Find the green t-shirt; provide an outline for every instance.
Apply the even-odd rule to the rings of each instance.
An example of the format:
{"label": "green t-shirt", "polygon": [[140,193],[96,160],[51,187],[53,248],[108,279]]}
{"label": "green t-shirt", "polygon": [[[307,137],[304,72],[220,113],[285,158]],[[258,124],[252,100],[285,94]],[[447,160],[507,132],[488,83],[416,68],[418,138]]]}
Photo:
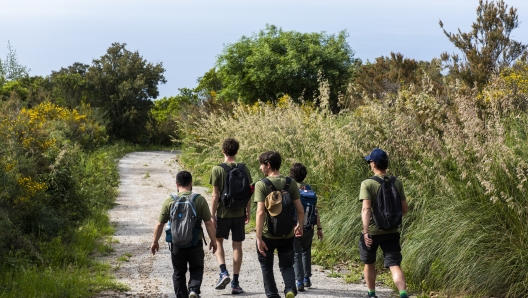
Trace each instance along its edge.
{"label": "green t-shirt", "polygon": [[[211,220],[211,216],[207,201],[203,196],[199,194],[194,200],[196,207],[197,216],[201,218],[204,222]],[[159,218],[159,222],[164,224],[169,221],[170,211],[170,206],[174,199],[170,195],[163,204],[160,214]],[[184,191],[177,193],[179,197],[185,196],[186,197],[190,196],[192,192],[190,191]],[[202,233],[200,233],[200,240],[202,237]]]}
{"label": "green t-shirt", "polygon": [[[271,190],[267,187],[263,181],[258,181],[255,185],[254,198],[254,202],[265,202],[265,198],[271,193]],[[282,175],[279,176],[267,177],[271,182],[277,190],[281,190],[285,187],[286,183],[286,177]],[[267,219],[264,220],[263,235],[264,237],[270,239],[279,239],[290,238],[294,236],[294,231],[293,228],[291,232],[287,237],[274,236],[269,233],[267,225]],[[291,196],[292,200],[300,200],[300,195],[298,186],[294,179],[291,179],[290,189],[289,192]]]}
{"label": "green t-shirt", "polygon": [[[371,206],[374,206],[380,184],[376,181],[372,179],[365,179],[361,184],[359,199],[360,202],[364,200],[371,200]],[[369,234],[374,235],[386,234],[395,233],[399,232],[399,229],[385,230],[380,230],[374,223],[372,216],[371,218],[369,228]],[[398,191],[401,201],[406,201],[406,198],[402,182],[396,177],[395,184]],[[390,175],[376,175],[382,179],[386,176],[386,177],[390,177]]]}
{"label": "green t-shirt", "polygon": [[[215,166],[212,170],[210,180],[210,184],[213,186],[217,186],[220,194],[222,193],[226,178],[227,174],[224,169],[220,166]],[[217,209],[216,216],[220,218],[232,218],[245,216],[244,208],[236,209],[231,210],[226,208],[223,203],[219,200]],[[244,171],[249,179],[249,183],[252,183],[251,175],[247,166],[245,164]],[[237,163],[224,163],[232,167],[239,164]]]}

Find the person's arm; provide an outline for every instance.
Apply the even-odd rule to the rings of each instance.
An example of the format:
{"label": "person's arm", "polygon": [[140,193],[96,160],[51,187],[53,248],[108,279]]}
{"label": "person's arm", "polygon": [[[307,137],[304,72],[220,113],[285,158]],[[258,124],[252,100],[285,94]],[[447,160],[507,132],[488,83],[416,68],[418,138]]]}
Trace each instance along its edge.
{"label": "person's arm", "polygon": [[213,226],[216,230],[216,214],[220,197],[219,187],[217,186],[213,186],[212,196],[211,211],[212,218],[213,224]]}
{"label": "person's arm", "polygon": [[153,255],[155,255],[155,253],[159,251],[159,244],[158,242],[162,234],[164,226],[164,223],[158,222],[154,230],[153,241],[151,245],[150,250]]}
{"label": "person's arm", "polygon": [[260,254],[261,254],[266,257],[266,252],[268,249],[262,238],[263,234],[264,222],[266,214],[265,206],[265,202],[257,202],[256,219],[256,232],[257,248]]}
{"label": "person's arm", "polygon": [[402,216],[405,216],[408,212],[409,208],[407,202],[408,201],[401,201],[402,209]]}
{"label": "person's arm", "polygon": [[300,200],[301,199],[298,199],[293,201],[296,209],[297,215],[297,224],[294,229],[296,238],[297,237],[301,237],[303,234],[304,211],[302,204]]}
{"label": "person's arm", "polygon": [[213,255],[216,252],[217,248],[215,228],[212,218],[210,219],[212,220],[206,221],[204,222],[208,235],[210,239],[209,249],[212,250]]}
{"label": "person's arm", "polygon": [[317,235],[319,240],[322,241],[324,235],[322,230],[322,226],[320,221],[320,217],[317,209],[316,208],[316,213],[317,231]]}
{"label": "person's arm", "polygon": [[369,200],[364,199],[363,201],[362,199],[362,210],[361,214],[362,220],[362,228],[363,226],[362,232],[365,242],[366,246],[370,248],[372,244],[372,239],[368,237],[368,231],[370,223],[371,211],[371,201]]}
{"label": "person's arm", "polygon": [[251,199],[249,199],[245,211],[246,215],[245,213],[245,224],[248,224],[250,220],[251,208]]}

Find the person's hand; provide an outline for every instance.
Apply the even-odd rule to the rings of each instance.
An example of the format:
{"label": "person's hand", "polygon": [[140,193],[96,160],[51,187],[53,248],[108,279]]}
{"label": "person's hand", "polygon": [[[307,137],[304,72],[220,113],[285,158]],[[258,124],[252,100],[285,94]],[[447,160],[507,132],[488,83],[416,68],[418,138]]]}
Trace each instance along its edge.
{"label": "person's hand", "polygon": [[248,224],[250,220],[250,212],[246,211],[245,222],[243,223]]}
{"label": "person's hand", "polygon": [[209,246],[209,250],[212,250],[212,252],[214,255],[217,250],[217,245],[216,241],[212,241],[210,240]]}
{"label": "person's hand", "polygon": [[317,236],[320,242],[321,241],[322,241],[324,235],[322,229],[318,229],[317,232]]}
{"label": "person's hand", "polygon": [[295,237],[301,237],[303,234],[303,228],[299,223],[295,226],[294,231]]}
{"label": "person's hand", "polygon": [[363,234],[364,241],[366,246],[370,249],[371,245],[372,245],[373,241],[370,237],[369,239],[369,235],[370,234],[367,233]]}
{"label": "person's hand", "polygon": [[157,242],[153,242],[151,245],[150,250],[153,255],[155,255],[155,253],[159,251],[159,243]]}
{"label": "person's hand", "polygon": [[257,249],[259,253],[265,257],[266,257],[266,251],[268,251],[268,249],[265,243],[261,238],[261,240],[257,239]]}

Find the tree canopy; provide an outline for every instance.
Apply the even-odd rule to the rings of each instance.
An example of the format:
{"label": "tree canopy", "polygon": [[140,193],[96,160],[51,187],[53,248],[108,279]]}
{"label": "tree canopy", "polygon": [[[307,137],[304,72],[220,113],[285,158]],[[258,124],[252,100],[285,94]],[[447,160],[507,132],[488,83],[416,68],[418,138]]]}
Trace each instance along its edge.
{"label": "tree canopy", "polygon": [[510,38],[511,32],[519,26],[517,11],[514,7],[508,8],[504,1],[500,0],[496,2],[480,0],[477,10],[477,19],[472,25],[472,30],[464,34],[459,28],[456,34],[448,32],[444,29],[444,24],[440,19],[439,24],[448,38],[463,54],[463,60],[456,54],[449,54],[444,52],[441,57],[449,69],[451,75],[461,79],[467,84],[471,86],[476,83],[480,87],[484,86],[489,80],[492,74],[497,74],[506,66],[511,66],[516,59],[526,59],[528,45],[523,44]]}
{"label": "tree canopy", "polygon": [[[114,138],[137,142],[146,130],[146,125],[149,119],[149,112],[153,104],[151,99],[155,99],[159,95],[158,84],[166,82],[162,63],[154,64],[148,62],[140,56],[138,52],[130,52],[125,48],[126,44],[113,43],[105,55],[98,59],[93,60],[93,64],[88,69],[85,75],[86,80],[89,86],[90,95],[85,98],[92,106],[102,109],[106,116],[108,134]],[[84,69],[73,67],[75,71]]]}
{"label": "tree canopy", "polygon": [[[250,103],[260,100],[268,100],[275,101],[285,93],[296,99],[302,96],[308,99],[316,95],[318,87],[318,79],[321,73],[329,83],[331,88],[330,101],[335,105],[339,92],[345,89],[347,82],[351,75],[351,68],[354,63],[354,53],[346,42],[347,32],[343,31],[336,35],[322,33],[303,33],[292,31],[285,31],[272,25],[267,25],[265,29],[249,37],[244,36],[237,42],[226,46],[218,58],[216,66],[216,73],[209,72],[203,77],[209,80],[216,75],[221,83],[221,88],[219,96],[226,100]],[[210,86],[217,86],[218,82],[212,79],[213,84],[204,84]]]}

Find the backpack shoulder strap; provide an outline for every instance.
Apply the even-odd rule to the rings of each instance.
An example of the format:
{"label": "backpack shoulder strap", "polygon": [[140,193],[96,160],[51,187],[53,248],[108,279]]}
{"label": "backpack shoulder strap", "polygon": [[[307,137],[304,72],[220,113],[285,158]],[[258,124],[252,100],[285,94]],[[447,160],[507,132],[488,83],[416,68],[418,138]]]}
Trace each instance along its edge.
{"label": "backpack shoulder strap", "polygon": [[188,198],[190,201],[195,202],[195,200],[198,196],[200,194],[196,193],[191,193]]}
{"label": "backpack shoulder strap", "polygon": [[394,184],[397,177],[395,176],[390,176],[390,180],[392,184],[393,183]]}
{"label": "backpack shoulder strap", "polygon": [[225,171],[227,173],[232,169],[231,167],[224,163],[219,164],[218,166],[222,167]]}
{"label": "backpack shoulder strap", "polygon": [[283,189],[285,191],[289,192],[290,187],[292,178],[290,177],[286,177],[286,183]]}
{"label": "backpack shoulder strap", "polygon": [[262,180],[265,185],[272,191],[276,191],[276,189],[274,185],[272,183],[268,178],[263,178]]}
{"label": "backpack shoulder strap", "polygon": [[174,201],[178,201],[180,198],[178,195],[170,194],[170,195]]}
{"label": "backpack shoulder strap", "polygon": [[245,166],[245,164],[243,163],[238,163],[237,166],[237,168],[241,170],[242,172]]}
{"label": "backpack shoulder strap", "polygon": [[373,177],[368,178],[374,180],[381,184],[383,183],[383,179],[380,179],[382,178],[375,176],[371,176]]}

